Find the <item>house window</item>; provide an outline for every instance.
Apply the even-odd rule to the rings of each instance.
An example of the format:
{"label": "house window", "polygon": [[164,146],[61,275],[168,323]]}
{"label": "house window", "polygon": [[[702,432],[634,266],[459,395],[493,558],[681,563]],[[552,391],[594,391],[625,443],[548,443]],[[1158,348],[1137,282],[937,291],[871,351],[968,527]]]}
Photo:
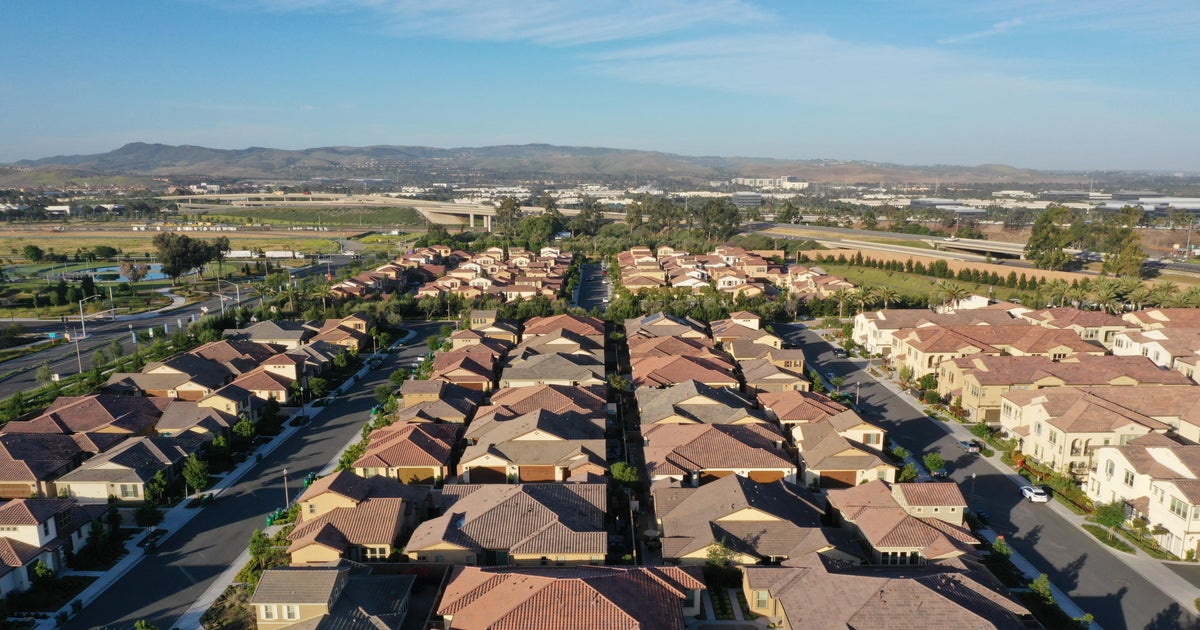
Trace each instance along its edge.
{"label": "house window", "polygon": [[308,514],[315,514],[317,510],[317,505],[316,507],[315,503],[310,502],[307,504],[308,510]]}
{"label": "house window", "polygon": [[755,607],[761,609],[766,608],[768,604],[768,591],[764,590],[755,590]]}
{"label": "house window", "polygon": [[1124,472],[1124,484],[1132,488],[1134,480],[1134,473],[1130,470],[1126,469]]}
{"label": "house window", "polygon": [[1188,506],[1184,502],[1173,496],[1170,503],[1170,511],[1181,518],[1186,518],[1188,513]]}
{"label": "house window", "polygon": [[864,435],[864,443],[870,445],[877,444],[880,442],[879,435],[874,433],[868,433]]}
{"label": "house window", "polygon": [[42,523],[42,528],[44,536],[45,535],[49,535],[50,533],[50,521],[46,521]]}
{"label": "house window", "polygon": [[299,607],[296,605],[285,605],[283,611],[284,619],[291,620],[295,620],[299,618]]}
{"label": "house window", "polygon": [[1057,442],[1057,432],[1053,431],[1049,431],[1048,437],[1050,444],[1056,444]]}
{"label": "house window", "polygon": [[1035,423],[1034,428],[1034,433],[1039,436],[1042,434],[1042,426],[1040,422],[1039,423]]}
{"label": "house window", "polygon": [[563,566],[565,563],[565,557],[561,555],[557,556],[555,560],[557,566]]}
{"label": "house window", "polygon": [[277,613],[277,607],[274,605],[264,605],[262,608],[262,619],[267,620],[272,620],[276,619]]}
{"label": "house window", "polygon": [[121,498],[134,498],[138,496],[138,489],[136,484],[120,484],[120,494]]}
{"label": "house window", "polygon": [[15,526],[2,526],[1,528],[0,526],[0,531],[9,532],[14,532],[18,530],[19,529]]}
{"label": "house window", "polygon": [[366,558],[371,559],[386,559],[388,555],[388,546],[371,546],[366,548],[365,553]]}
{"label": "house window", "polygon": [[1115,469],[1114,462],[1111,460],[1106,460],[1105,471],[1107,478],[1111,478],[1113,476]]}

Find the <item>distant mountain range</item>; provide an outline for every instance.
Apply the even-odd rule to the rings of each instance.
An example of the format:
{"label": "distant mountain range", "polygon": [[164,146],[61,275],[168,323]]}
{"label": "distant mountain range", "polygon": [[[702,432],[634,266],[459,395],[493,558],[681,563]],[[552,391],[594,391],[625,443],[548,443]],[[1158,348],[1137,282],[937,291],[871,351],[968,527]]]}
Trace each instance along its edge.
{"label": "distant mountain range", "polygon": [[198,146],[131,143],[113,151],[91,155],[58,156],[0,166],[0,186],[117,185],[184,183],[204,181],[270,180],[280,182],[302,182],[320,178],[389,180],[397,185],[421,185],[436,182],[484,184],[532,180],[568,183],[580,181],[632,184],[647,183],[674,188],[736,177],[775,177],[787,175],[817,183],[922,183],[1071,184],[1088,181],[1083,173],[1038,171],[1001,165],[957,166],[911,166],[861,161],[817,160],[800,161],[744,157],[687,156],[649,151],[537,144],[445,149],[415,146],[325,147],[300,150],[286,150],[256,147],[237,150],[212,149]]}

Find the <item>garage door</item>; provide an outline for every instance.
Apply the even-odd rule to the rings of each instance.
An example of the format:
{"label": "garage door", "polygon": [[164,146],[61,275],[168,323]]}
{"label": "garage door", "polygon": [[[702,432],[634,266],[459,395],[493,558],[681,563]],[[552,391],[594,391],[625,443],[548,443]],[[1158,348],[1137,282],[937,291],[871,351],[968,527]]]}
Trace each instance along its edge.
{"label": "garage door", "polygon": [[504,468],[476,467],[470,469],[469,474],[470,483],[507,483],[507,476]]}
{"label": "garage door", "polygon": [[757,482],[764,483],[770,483],[784,478],[786,474],[782,471],[751,471],[749,474],[749,478]]}
{"label": "garage door", "polygon": [[522,482],[546,482],[555,481],[555,466],[521,466],[519,477]]}
{"label": "garage door", "polygon": [[19,498],[29,498],[33,490],[32,486],[28,484],[0,484],[0,498],[12,499]]}
{"label": "garage door", "polygon": [[701,475],[700,484],[704,484],[724,477],[733,474],[732,471],[704,471]]}
{"label": "garage door", "polygon": [[820,487],[823,489],[833,489],[854,487],[856,479],[856,471],[823,471],[820,475]]}

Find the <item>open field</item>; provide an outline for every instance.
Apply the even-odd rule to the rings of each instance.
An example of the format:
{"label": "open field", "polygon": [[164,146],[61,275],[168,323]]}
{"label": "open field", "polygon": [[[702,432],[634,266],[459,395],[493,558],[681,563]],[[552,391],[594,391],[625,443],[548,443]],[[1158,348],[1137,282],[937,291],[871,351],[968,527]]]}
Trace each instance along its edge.
{"label": "open field", "polygon": [[[52,231],[49,226],[41,229],[19,230],[0,230],[0,257],[18,256],[24,246],[30,244],[36,245],[48,253],[73,253],[78,249],[88,249],[100,245],[111,246],[135,257],[154,252],[151,241],[158,231],[135,232],[126,228],[107,225],[71,227],[61,232]],[[266,250],[293,250],[309,253],[330,252],[330,241],[356,234],[358,230],[331,230],[322,232],[278,230],[272,231],[245,230],[241,231],[204,231],[184,232],[188,237],[209,240],[222,236],[229,238],[232,249],[239,250],[259,248]]]}
{"label": "open field", "polygon": [[292,225],[355,226],[364,228],[379,227],[416,226],[425,224],[425,219],[411,207],[332,206],[328,207],[255,207],[243,208],[232,206],[218,210],[210,209],[203,214],[207,220],[241,224],[251,221],[258,223],[277,225]]}

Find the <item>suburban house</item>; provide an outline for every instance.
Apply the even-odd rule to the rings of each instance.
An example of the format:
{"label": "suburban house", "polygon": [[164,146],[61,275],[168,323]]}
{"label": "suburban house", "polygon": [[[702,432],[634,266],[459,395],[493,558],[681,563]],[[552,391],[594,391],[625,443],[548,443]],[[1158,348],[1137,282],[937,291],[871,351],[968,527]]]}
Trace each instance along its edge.
{"label": "suburban house", "polygon": [[686,338],[670,336],[662,337],[635,337],[627,340],[630,360],[640,359],[646,357],[663,357],[686,356],[703,359],[713,359],[733,365],[732,357],[726,352],[716,349],[710,340],[703,338]]}
{"label": "suburban house", "polygon": [[606,384],[604,362],[588,356],[549,354],[542,354],[512,361],[503,369],[500,380],[500,388],[527,387],[541,385],[581,386]]}
{"label": "suburban house", "polygon": [[739,475],[730,475],[698,487],[684,486],[673,480],[653,484],[652,492],[661,538],[663,559],[673,563],[698,565],[708,562],[710,547],[715,544],[723,545],[729,550],[733,564],[777,563],[804,553],[839,553],[829,536],[837,537],[838,532],[821,527],[822,511],[807,494],[797,487],[782,481],[760,483]]}
{"label": "suburban house", "polygon": [[602,476],[607,472],[604,421],[571,412],[560,414],[539,410],[508,419],[473,423],[467,434],[468,445],[462,454],[459,468],[464,483],[548,482],[587,479]]}
{"label": "suburban house", "polygon": [[59,396],[39,415],[29,420],[7,422],[0,430],[4,433],[60,433],[66,435],[99,433],[114,434],[127,437],[153,435],[156,422],[170,402],[170,400],[105,394],[95,394],[86,396]]}
{"label": "suburban house", "polygon": [[764,414],[754,408],[754,404],[733,388],[714,388],[694,380],[687,380],[680,383],[660,389],[642,387],[635,392],[641,424],[685,423],[728,424],[760,423],[768,421]]}
{"label": "suburban house", "polygon": [[146,486],[159,472],[163,472],[166,482],[171,482],[182,462],[206,441],[200,434],[190,433],[177,438],[141,437],[125,440],[114,447],[87,460],[79,467],[58,478],[54,483],[58,495],[74,498],[82,502],[106,504],[113,497],[128,502],[141,502],[146,500]]}
{"label": "suburban house", "polygon": [[602,363],[605,359],[605,352],[603,344],[597,342],[592,339],[567,330],[561,330],[537,336],[528,336],[510,352],[510,359],[518,359],[547,354],[557,354],[574,355],[593,358]]}
{"label": "suburban house", "polygon": [[553,333],[559,330],[564,330],[590,339],[604,346],[605,341],[605,326],[603,320],[588,316],[580,316],[568,314],[563,314],[547,317],[534,317],[525,321],[523,334],[525,339]]}
{"label": "suburban house", "polygon": [[1095,467],[1089,472],[1085,488],[1089,498],[1098,503],[1124,502],[1131,520],[1144,519],[1155,541],[1164,549],[1181,558],[1200,555],[1200,446],[1180,444],[1160,434],[1149,434],[1122,445],[1099,446],[1094,453]]}
{"label": "suburban house", "polygon": [[283,630],[294,627],[298,630],[347,630],[352,629],[399,630],[408,612],[411,591],[416,578],[410,575],[374,575],[369,568],[362,565],[337,564],[332,566],[296,567],[277,567],[264,571],[249,602],[254,611],[257,630]]}
{"label": "suburban house", "polygon": [[[20,499],[32,497],[52,497],[58,495],[52,482],[82,463],[88,454],[72,436],[56,433],[0,433],[0,499]],[[124,436],[114,436],[122,440]]]}
{"label": "suburban house", "polygon": [[936,325],[948,326],[961,325],[976,325],[991,326],[1014,325],[1028,326],[1029,322],[1015,318],[1005,310],[984,308],[965,310],[958,312],[935,313],[927,309],[887,309],[863,312],[855,316],[852,337],[853,341],[866,349],[869,354],[889,356],[893,353],[895,333],[901,330]]}
{"label": "suburban house", "polygon": [[701,591],[706,588],[700,574],[678,567],[568,567],[552,569],[460,567],[452,570],[437,612],[447,630],[483,630],[503,628],[518,630],[543,630],[575,628],[601,628],[617,630],[685,630],[684,620],[700,613]]}
{"label": "suburban house", "polygon": [[690,380],[694,380],[715,388],[724,387],[737,388],[741,385],[733,370],[733,364],[724,360],[697,358],[690,356],[665,356],[630,359],[634,387],[664,387]]}
{"label": "suburban house", "polygon": [[106,505],[81,506],[73,499],[40,499],[18,498],[0,505],[0,596],[6,597],[13,592],[26,590],[31,586],[34,578],[33,567],[40,561],[57,574],[68,568],[67,555],[86,546],[91,527],[104,527],[99,521],[108,509]]}
{"label": "suburban house", "polygon": [[961,397],[961,404],[971,421],[995,424],[1000,422],[1001,396],[1010,390],[1033,390],[1067,386],[1195,386],[1193,382],[1181,373],[1160,369],[1145,357],[1130,357],[1077,355],[1060,360],[1039,356],[982,356],[976,355],[945,362],[939,367],[938,390],[943,397]]}
{"label": "suburban house", "polygon": [[462,425],[409,422],[391,425],[373,430],[368,437],[368,445],[362,456],[353,462],[353,469],[356,475],[363,477],[381,475],[404,483],[437,485],[447,478],[453,476],[452,457],[455,444],[462,430]]}
{"label": "suburban house", "polygon": [[833,400],[826,395],[807,391],[793,390],[778,392],[762,392],[757,395],[759,403],[766,414],[787,429],[792,425],[821,421],[849,411],[847,407]]}
{"label": "suburban house", "polygon": [[919,378],[927,374],[936,374],[941,363],[969,355],[1016,356],[1043,356],[1058,360],[1078,354],[1101,356],[1107,351],[1097,343],[1085,341],[1073,330],[1051,329],[1032,325],[1020,326],[950,326],[932,325],[923,327],[899,330],[893,334],[893,354],[899,367],[906,367],[911,370],[912,378]]}
{"label": "suburban house", "polygon": [[[1014,390],[1003,394],[1000,424],[1005,434],[1018,440],[1018,448],[1029,457],[1060,472],[1086,476],[1093,462],[1093,451],[1103,446],[1122,445],[1150,433],[1166,433],[1172,429],[1171,420],[1178,426],[1181,418],[1166,416],[1155,417],[1143,410],[1143,404],[1160,413],[1170,413],[1170,409],[1187,409],[1190,413],[1197,401],[1197,392],[1189,388],[1163,388],[1163,392],[1149,397],[1142,388],[1124,387],[1105,387],[1093,388],[1059,387],[1039,390]],[[1195,435],[1200,427],[1192,424],[1187,431]],[[1176,404],[1167,407],[1162,403],[1174,400]],[[1161,396],[1163,400],[1151,402]]]}
{"label": "suburban house", "polygon": [[291,557],[291,564],[299,565],[335,562],[343,558],[357,562],[385,560],[400,550],[403,538],[425,515],[429,500],[429,488],[422,486],[409,486],[379,475],[363,478],[345,470],[314,481],[296,501],[300,507],[297,526],[288,536],[291,543],[287,550]]}
{"label": "suburban house", "polygon": [[854,487],[828,490],[827,495],[832,523],[848,529],[866,554],[871,564],[888,565],[917,565],[974,553],[974,547],[978,542],[964,526],[967,503],[956,483],[888,483],[882,480],[875,480]]}
{"label": "suburban house", "polygon": [[882,453],[886,437],[883,429],[862,419],[852,411],[847,411],[819,421],[793,425],[792,434],[798,450],[803,474],[803,485],[815,489],[846,488],[877,479],[891,483],[895,481],[897,469]]}
{"label": "suburban house", "polygon": [[644,454],[648,476],[653,482],[670,478],[692,486],[710,482],[725,476],[735,474],[761,482],[770,482],[782,479],[792,483],[797,482],[797,466],[784,448],[787,439],[774,426],[767,424],[724,424],[666,424],[642,425],[642,433],[645,444]]}
{"label": "suburban house", "polygon": [[803,375],[802,371],[781,367],[769,358],[745,359],[739,362],[747,393],[754,395],[767,392],[802,391],[810,391],[813,383]]}
{"label": "suburban house", "polygon": [[1015,316],[1046,328],[1075,331],[1080,338],[1100,344],[1108,349],[1113,349],[1116,334],[1136,328],[1133,324],[1117,316],[1100,311],[1083,310],[1073,307],[1060,307],[1040,310],[1027,310],[1019,309],[1012,312]]}
{"label": "suburban house", "polygon": [[217,435],[228,435],[231,429],[239,420],[236,416],[208,407],[204,407],[195,402],[175,400],[164,410],[155,427],[157,434],[162,437],[174,437],[184,433],[191,432],[202,436],[205,441],[212,441]]}
{"label": "suburban house", "polygon": [[223,337],[279,346],[286,350],[291,350],[299,347],[316,334],[313,330],[300,323],[281,320],[265,320],[241,329],[228,329],[223,332]]}
{"label": "suburban house", "polygon": [[629,319],[624,322],[624,326],[627,340],[636,337],[659,337],[668,336],[685,338],[704,339],[710,338],[703,323],[689,317],[678,318],[662,312],[658,312],[644,317]]}
{"label": "suburban house", "polygon": [[[1200,328],[1158,328],[1144,331],[1137,329],[1119,332],[1114,336],[1112,351],[1115,356],[1145,356],[1161,367],[1183,371],[1188,377],[1193,377],[1196,360],[1200,355]],[[1179,362],[1187,364],[1192,369],[1187,371],[1180,369]]]}
{"label": "suburban house", "polygon": [[443,488],[437,506],[440,515],[419,525],[406,545],[406,553],[411,561],[477,565],[525,565],[530,566],[602,564],[608,549],[608,537],[605,527],[608,484],[598,483],[577,484],[524,484],[504,485],[450,484]]}
{"label": "suburban house", "polygon": [[989,630],[1023,630],[1040,626],[1026,609],[1011,598],[1000,583],[981,565],[957,559],[919,566],[891,567],[857,566],[813,553],[796,560],[789,560],[786,566],[743,566],[742,590],[752,612],[787,630],[863,628],[920,628],[929,627]]}
{"label": "suburban house", "polygon": [[485,359],[476,357],[466,353],[465,349],[444,353],[440,353],[435,360],[434,367],[429,379],[441,379],[467,388],[485,392],[489,391],[493,388],[494,370],[490,357]]}
{"label": "suburban house", "polygon": [[478,417],[496,416],[508,418],[540,410],[544,410],[554,413],[575,412],[588,417],[599,417],[605,415],[605,388],[601,386],[536,385],[528,387],[498,389],[491,394],[489,405],[478,410]]}
{"label": "suburban house", "polygon": [[1174,328],[1200,328],[1200,310],[1193,308],[1149,308],[1124,314],[1121,319],[1144,330]]}

